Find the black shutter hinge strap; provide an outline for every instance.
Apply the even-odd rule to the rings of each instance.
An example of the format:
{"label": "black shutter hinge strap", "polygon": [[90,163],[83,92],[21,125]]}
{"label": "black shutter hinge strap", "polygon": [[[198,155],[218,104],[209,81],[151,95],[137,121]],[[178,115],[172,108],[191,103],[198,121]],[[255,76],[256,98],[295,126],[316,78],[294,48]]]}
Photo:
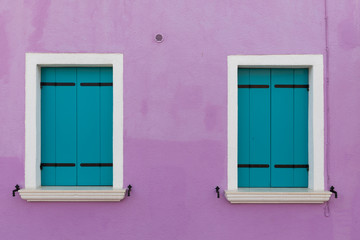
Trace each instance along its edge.
{"label": "black shutter hinge strap", "polygon": [[335,194],[335,198],[337,198],[337,191],[333,190],[335,189],[334,186],[331,186],[330,188],[330,192],[334,193]]}
{"label": "black shutter hinge strap", "polygon": [[20,186],[17,184],[15,187],[15,188],[12,192],[13,197],[15,197],[15,192],[18,192],[20,190]]}
{"label": "black shutter hinge strap", "polygon": [[215,191],[216,189],[217,197],[218,198],[220,198],[220,191],[219,193],[220,187],[218,186],[216,186]]}

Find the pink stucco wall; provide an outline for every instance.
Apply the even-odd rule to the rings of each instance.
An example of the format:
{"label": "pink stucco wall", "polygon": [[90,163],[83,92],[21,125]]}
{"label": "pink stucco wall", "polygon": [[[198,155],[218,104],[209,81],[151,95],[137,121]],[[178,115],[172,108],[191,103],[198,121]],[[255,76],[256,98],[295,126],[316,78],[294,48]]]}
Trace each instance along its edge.
{"label": "pink stucco wall", "polygon": [[[339,240],[360,239],[360,147],[360,11],[360,0],[328,0],[329,80],[326,105],[327,109],[327,184],[336,186],[340,198],[330,201],[330,217],[324,217],[324,205],[248,205],[232,205],[223,198],[217,199],[213,189],[217,184],[225,190],[227,182],[226,168],[227,122],[227,55],[242,54],[326,54],[324,1],[312,0],[181,0],[120,0],[94,1],[0,0],[0,239],[123,239],[132,240],[155,239],[159,240],[180,239],[214,240],[251,239],[320,239]],[[124,183],[134,185],[132,196],[118,203],[28,203],[18,197],[12,198],[11,191],[16,183],[24,187],[24,115],[25,103],[24,92],[25,52],[79,52],[124,53]],[[166,39],[160,44],[153,40],[156,33],[162,33]]]}

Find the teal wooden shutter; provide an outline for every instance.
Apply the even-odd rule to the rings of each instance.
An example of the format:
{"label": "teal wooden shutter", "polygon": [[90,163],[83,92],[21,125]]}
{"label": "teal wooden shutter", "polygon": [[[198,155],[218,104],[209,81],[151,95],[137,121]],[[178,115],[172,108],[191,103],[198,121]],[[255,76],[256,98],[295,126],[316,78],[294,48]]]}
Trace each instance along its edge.
{"label": "teal wooden shutter", "polygon": [[271,175],[271,187],[308,187],[308,89],[308,69],[272,69],[271,82]]}
{"label": "teal wooden shutter", "polygon": [[245,86],[249,85],[249,79],[250,73],[249,69],[238,69],[238,85],[244,85],[244,87],[238,87],[238,187],[250,187],[250,168],[245,166],[250,164],[250,97],[250,88],[246,88]]}
{"label": "teal wooden shutter", "polygon": [[238,140],[238,165],[239,187],[270,187],[270,105],[270,69],[239,69],[238,90],[238,117],[239,121]]}
{"label": "teal wooden shutter", "polygon": [[43,84],[41,92],[42,105],[41,107],[42,115],[41,123],[42,127],[41,134],[42,163],[44,163],[42,169],[42,185],[61,185],[65,186],[76,185],[76,170],[75,166],[76,160],[76,89],[75,85],[76,79],[76,69],[72,68],[46,68],[42,70],[42,82]]}
{"label": "teal wooden shutter", "polygon": [[100,68],[100,82],[104,84],[104,86],[100,88],[100,157],[101,163],[103,166],[100,170],[100,185],[112,185],[113,181],[113,167],[111,167],[113,163],[113,100],[113,88],[109,85],[113,82],[112,78],[113,74],[112,68]]}
{"label": "teal wooden shutter", "polygon": [[[298,88],[294,88],[294,166],[300,166],[300,168],[294,168],[294,180],[293,187],[308,187],[308,126],[308,83],[309,85],[308,76],[308,69],[294,69],[294,84],[301,86]],[[302,84],[305,87],[301,87]]]}
{"label": "teal wooden shutter", "polygon": [[78,185],[112,185],[112,88],[110,84],[112,84],[112,68],[80,68],[78,71],[78,163]]}
{"label": "teal wooden shutter", "polygon": [[41,133],[42,161],[42,185],[47,186],[104,185],[112,185],[112,68],[42,68],[41,113],[42,127]]}
{"label": "teal wooden shutter", "polygon": [[294,104],[293,99],[293,88],[275,88],[275,85],[293,85],[293,69],[273,69],[271,77],[272,77],[271,90],[272,91],[271,98],[271,145],[272,143],[271,154],[272,163],[271,170],[272,171],[271,178],[271,187],[292,187],[293,179],[293,168],[275,168],[275,165],[284,165],[293,164],[294,152],[294,137],[293,133],[294,125],[294,115],[293,108]]}
{"label": "teal wooden shutter", "polygon": [[[95,164],[100,162],[100,87],[95,85],[95,84],[100,82],[100,72],[98,68],[78,68],[78,105],[78,124],[77,122],[78,131],[78,185],[100,185],[100,166],[96,166]],[[96,86],[87,86],[83,83],[92,83]],[[89,165],[93,163],[93,166]]]}
{"label": "teal wooden shutter", "polygon": [[238,187],[308,187],[308,69],[238,69],[238,76]]}
{"label": "teal wooden shutter", "polygon": [[[55,165],[56,161],[55,156],[56,151],[55,132],[55,112],[56,106],[55,101],[56,97],[55,92],[56,91],[55,86],[48,86],[42,87],[41,94],[41,164],[49,164],[48,166],[42,167],[41,174],[41,181],[43,186],[50,185],[56,185],[55,176],[56,178],[56,169]],[[55,83],[55,68],[42,68],[41,74],[42,84],[47,83]]]}

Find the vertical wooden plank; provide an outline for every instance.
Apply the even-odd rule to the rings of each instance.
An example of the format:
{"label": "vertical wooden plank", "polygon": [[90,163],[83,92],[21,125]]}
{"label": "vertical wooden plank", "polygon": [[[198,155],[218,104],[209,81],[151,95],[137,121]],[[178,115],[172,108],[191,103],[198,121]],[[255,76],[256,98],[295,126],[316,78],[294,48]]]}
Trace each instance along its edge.
{"label": "vertical wooden plank", "polygon": [[[101,86],[100,89],[100,145],[101,163],[113,163],[113,143],[112,139],[113,133],[113,86]],[[111,186],[113,183],[113,167],[108,166],[100,167],[101,175],[100,185],[107,185]],[[113,73],[112,68],[100,68],[100,83],[113,83]]]}
{"label": "vertical wooden plank", "polygon": [[[250,88],[250,147],[250,164],[270,164],[270,88]],[[250,187],[270,187],[270,168],[250,168]],[[250,85],[270,85],[270,69],[250,69]]]}
{"label": "vertical wooden plank", "polygon": [[[305,88],[295,88],[294,91],[294,164],[304,165],[308,164],[308,90]],[[308,170],[304,168],[294,168],[294,187],[308,187]],[[304,85],[308,85],[308,69],[294,69],[294,84]]]}
{"label": "vertical wooden plank", "polygon": [[100,185],[100,167],[82,167],[80,163],[100,163],[100,86],[81,86],[81,83],[100,83],[100,72],[99,68],[77,68],[77,107],[78,119],[77,123],[78,149],[78,185]]}
{"label": "vertical wooden plank", "polygon": [[[55,86],[45,86],[41,88],[41,163],[56,163],[55,154]],[[44,167],[41,171],[41,186],[52,186],[56,185],[55,178],[56,170],[55,172],[55,167]],[[43,67],[41,70],[41,82],[55,82],[55,68],[51,68]]]}
{"label": "vertical wooden plank", "polygon": [[275,85],[282,84],[286,84],[293,85],[293,69],[272,69],[271,72],[271,168],[271,187],[293,187],[293,178],[294,168],[275,168],[274,166],[278,164],[293,164],[294,128],[293,123],[294,123],[293,119],[294,115],[293,110],[293,88],[275,88]]}
{"label": "vertical wooden plank", "polygon": [[[76,163],[76,86],[56,86],[56,159],[56,163]],[[71,186],[76,185],[76,167],[66,167],[56,166],[56,186]],[[76,68],[56,68],[56,83],[76,83]]]}
{"label": "vertical wooden plank", "polygon": [[[250,128],[249,126],[250,122],[249,97],[249,88],[238,88],[238,164],[250,164],[249,153],[249,139],[250,141],[249,132]],[[238,168],[238,187],[249,187],[250,173],[250,168]],[[250,69],[242,69],[238,68],[238,85],[249,85],[249,75]]]}

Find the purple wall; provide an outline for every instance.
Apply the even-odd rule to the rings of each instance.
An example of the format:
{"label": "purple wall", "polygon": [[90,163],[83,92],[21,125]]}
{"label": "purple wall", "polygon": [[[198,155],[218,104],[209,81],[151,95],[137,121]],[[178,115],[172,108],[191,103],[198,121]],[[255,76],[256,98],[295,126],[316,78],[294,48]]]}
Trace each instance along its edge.
{"label": "purple wall", "polygon": [[[262,0],[188,0],[176,1],[172,0],[46,1],[0,0],[0,239],[123,239],[132,240],[155,239],[159,240],[180,239],[216,240],[221,239],[308,239],[359,239],[360,201],[360,120],[360,0],[328,0],[329,68],[327,134],[329,142],[327,148],[328,184],[335,185],[339,193],[339,199],[329,201],[331,217],[324,217],[324,205],[264,205],[232,205],[223,198],[217,199],[213,189],[217,184],[224,190],[227,184],[226,166],[227,122],[227,55],[242,54],[326,54],[324,1],[306,0]],[[133,194],[119,203],[28,203],[19,197],[13,198],[10,193],[16,183],[24,187],[24,117],[25,103],[24,92],[25,52],[79,52],[124,53],[124,183],[134,185]],[[160,44],[153,40],[156,33],[162,33],[166,39]]]}

